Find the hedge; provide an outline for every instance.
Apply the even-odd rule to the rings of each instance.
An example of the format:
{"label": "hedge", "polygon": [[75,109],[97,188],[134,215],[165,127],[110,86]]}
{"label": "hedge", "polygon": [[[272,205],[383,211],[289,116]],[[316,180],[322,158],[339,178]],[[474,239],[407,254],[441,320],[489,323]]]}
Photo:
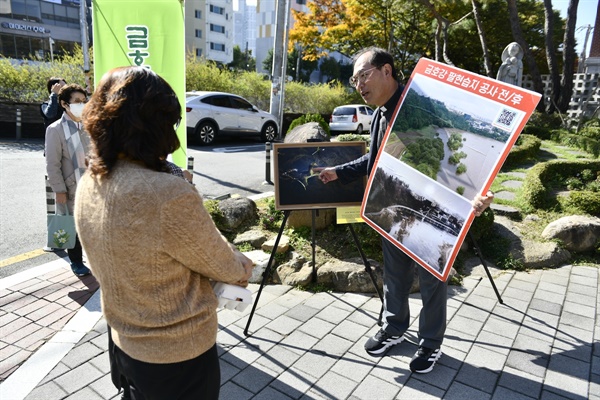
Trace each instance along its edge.
{"label": "hedge", "polygon": [[600,217],[600,192],[584,191],[571,191],[567,200],[566,199],[566,204],[573,207],[577,208],[586,213],[595,216]]}
{"label": "hedge", "polygon": [[550,194],[553,182],[574,176],[579,172],[585,169],[589,169],[596,173],[600,172],[600,160],[578,160],[574,161],[558,160],[554,160],[543,163],[540,163],[534,166],[527,174],[524,180],[522,188],[522,198],[526,205],[533,209],[544,209],[553,206],[555,203]]}
{"label": "hedge", "polygon": [[514,166],[522,164],[531,159],[535,159],[541,146],[541,140],[533,135],[521,134],[518,139],[516,144],[513,147],[509,153],[503,166]]}

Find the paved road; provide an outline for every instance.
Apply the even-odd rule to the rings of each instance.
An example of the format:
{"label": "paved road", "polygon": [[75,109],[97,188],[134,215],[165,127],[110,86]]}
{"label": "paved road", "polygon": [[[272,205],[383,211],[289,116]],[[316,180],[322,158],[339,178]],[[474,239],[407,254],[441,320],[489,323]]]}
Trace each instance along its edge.
{"label": "paved road", "polygon": [[[34,140],[17,142],[5,139],[0,141],[0,279],[37,264],[41,261],[50,261],[56,258],[41,251],[46,239],[46,206],[44,176],[45,168],[43,153],[43,140]],[[230,196],[249,196],[273,191],[273,184],[264,184],[266,179],[266,157],[265,144],[253,139],[237,140],[224,138],[212,146],[202,147],[188,147],[188,155],[194,157],[194,181],[199,192],[207,198],[220,198]]]}

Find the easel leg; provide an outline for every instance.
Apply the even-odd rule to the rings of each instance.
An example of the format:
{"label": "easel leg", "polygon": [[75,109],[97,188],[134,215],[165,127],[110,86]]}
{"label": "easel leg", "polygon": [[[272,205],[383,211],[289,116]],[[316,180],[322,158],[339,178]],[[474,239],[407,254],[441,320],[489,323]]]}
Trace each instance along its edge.
{"label": "easel leg", "polygon": [[248,330],[257,306],[260,296],[268,278],[270,275],[271,268],[275,257],[277,248],[285,227],[288,218],[291,211],[287,210],[284,213],[284,217],[282,221],[281,226],[274,244],[274,247],[262,276],[262,280],[251,310],[244,332],[244,336],[249,336]]}
{"label": "easel leg", "polygon": [[479,257],[481,261],[485,271],[489,279],[493,289],[497,297],[500,304],[504,304],[500,294],[495,284],[487,265],[477,244],[477,243],[471,233],[472,232],[468,232],[469,237],[473,244],[476,253]]}
{"label": "easel leg", "polygon": [[383,295],[378,285],[370,264],[366,256],[363,251],[357,236],[353,228],[352,224],[348,224],[349,229],[353,237],[355,243],[363,261],[364,266],[366,271],[370,277],[378,295],[382,303],[382,309],[381,309],[378,321],[378,325],[381,326],[382,324],[383,304],[384,300]]}
{"label": "easel leg", "polygon": [[312,282],[315,283],[317,282],[316,261],[316,216],[318,212],[318,210],[312,210],[312,231],[311,229],[312,238]]}

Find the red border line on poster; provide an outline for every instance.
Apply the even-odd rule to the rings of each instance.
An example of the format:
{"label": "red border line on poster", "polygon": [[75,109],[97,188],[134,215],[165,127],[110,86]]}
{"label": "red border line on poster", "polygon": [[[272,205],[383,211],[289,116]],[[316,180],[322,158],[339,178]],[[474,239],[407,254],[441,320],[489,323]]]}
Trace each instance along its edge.
{"label": "red border line on poster", "polygon": [[[519,122],[509,127],[492,124],[506,132],[509,136],[502,151],[498,156],[487,176],[477,187],[479,193],[487,192],[508,154],[533,111],[541,98],[540,94],[493,79],[428,59],[422,58],[413,71],[386,131],[373,170],[368,180],[364,198],[361,207],[361,215],[365,222],[389,240],[439,279],[445,281],[448,277],[453,263],[474,217],[473,210],[469,208],[468,213],[464,217],[464,222],[445,264],[441,271],[431,266],[411,249],[396,239],[369,218],[365,213],[375,174],[380,165],[382,155],[395,125],[400,110],[405,102],[407,94],[414,81],[425,77],[434,81],[441,89],[451,87],[469,94],[475,100],[479,99],[482,103],[491,101],[499,107],[504,105],[510,110],[518,110],[522,113],[515,120]],[[472,109],[475,114],[480,104],[473,104]],[[443,185],[427,178],[431,180],[430,184],[442,187]],[[421,174],[408,165],[406,168],[414,170],[415,174]],[[457,202],[465,200],[470,203],[470,199],[464,199]],[[448,191],[447,186],[444,190]]]}

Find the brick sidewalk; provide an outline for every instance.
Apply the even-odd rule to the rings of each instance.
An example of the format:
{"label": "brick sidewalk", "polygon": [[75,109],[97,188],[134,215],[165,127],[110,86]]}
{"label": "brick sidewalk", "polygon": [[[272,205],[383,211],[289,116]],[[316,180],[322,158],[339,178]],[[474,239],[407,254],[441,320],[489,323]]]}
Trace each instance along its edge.
{"label": "brick sidewalk", "polygon": [[34,277],[10,287],[0,289],[0,383],[7,378],[41,346],[49,339],[62,329],[65,325],[88,300],[99,287],[96,280],[92,275],[78,278],[71,272],[68,262],[61,260],[57,260],[63,265],[38,277]]}
{"label": "brick sidewalk", "polygon": [[[494,278],[505,304],[500,304],[487,277],[465,277],[463,285],[449,287],[448,325],[440,361],[431,373],[423,375],[409,373],[408,364],[416,349],[416,325],[421,302],[418,294],[411,295],[410,304],[412,315],[407,341],[393,348],[383,357],[370,357],[363,349],[365,340],[379,329],[376,322],[381,304],[378,298],[364,294],[326,292],[316,293],[299,291],[287,286],[271,285],[264,288],[247,337],[243,333],[251,307],[242,312],[219,309],[218,344],[222,375],[221,398],[227,400],[346,399],[350,400],[433,399],[600,399],[600,325],[597,313],[599,272],[597,268],[568,265],[557,269],[526,272],[504,271]],[[119,398],[110,380],[108,361],[106,323],[96,318],[69,350],[24,397],[11,397],[10,389],[20,385],[0,385],[0,397],[4,400],[98,400]],[[19,288],[34,293],[41,290],[38,282]],[[77,319],[82,311],[99,309],[99,302],[91,306],[87,303],[73,319]],[[74,291],[91,291],[82,283],[72,282]],[[61,274],[53,275],[56,280],[44,274],[44,280],[53,286]],[[26,362],[13,376],[17,376],[28,366]],[[249,285],[255,293],[259,285]],[[36,298],[23,307],[40,300]]]}

